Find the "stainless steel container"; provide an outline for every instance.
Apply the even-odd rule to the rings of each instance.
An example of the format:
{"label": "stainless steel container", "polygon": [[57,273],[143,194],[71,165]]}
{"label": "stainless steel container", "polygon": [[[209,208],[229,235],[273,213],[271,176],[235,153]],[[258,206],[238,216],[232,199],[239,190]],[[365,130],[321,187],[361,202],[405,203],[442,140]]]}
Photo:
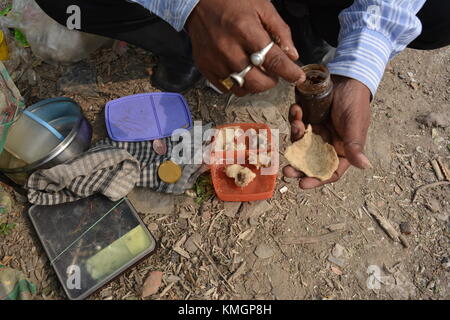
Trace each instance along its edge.
{"label": "stainless steel container", "polygon": [[[34,113],[49,124],[64,136],[64,139],[44,157],[39,160],[32,163],[27,163],[5,150],[0,155],[0,170],[7,176],[20,185],[24,185],[30,174],[38,169],[50,168],[63,163],[79,155],[88,149],[90,145],[92,136],[92,129],[87,119],[83,116],[82,111],[78,104],[70,98],[54,98],[45,100],[27,108],[28,111]],[[33,139],[33,137],[26,136],[22,139]]]}

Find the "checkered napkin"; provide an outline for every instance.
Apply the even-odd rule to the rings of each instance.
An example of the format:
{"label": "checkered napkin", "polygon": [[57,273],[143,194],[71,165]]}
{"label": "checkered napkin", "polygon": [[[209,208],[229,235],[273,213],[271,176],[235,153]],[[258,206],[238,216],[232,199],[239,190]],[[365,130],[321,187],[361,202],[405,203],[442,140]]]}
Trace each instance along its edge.
{"label": "checkered napkin", "polygon": [[[108,139],[101,140],[85,153],[61,165],[48,169],[37,171],[30,176],[27,183],[28,199],[30,203],[41,205],[53,205],[78,200],[100,192],[115,202],[125,196],[135,187],[147,187],[158,192],[180,194],[192,187],[199,175],[206,171],[207,167],[201,164],[192,164],[180,165],[182,169],[182,176],[176,184],[166,184],[159,179],[157,171],[162,163],[171,159],[175,143],[169,138],[163,139],[167,146],[167,153],[163,155],[157,154],[153,148],[152,141],[136,142],[119,142]],[[191,143],[191,154],[194,155],[194,143]],[[211,124],[203,127],[203,129],[210,128]]]}

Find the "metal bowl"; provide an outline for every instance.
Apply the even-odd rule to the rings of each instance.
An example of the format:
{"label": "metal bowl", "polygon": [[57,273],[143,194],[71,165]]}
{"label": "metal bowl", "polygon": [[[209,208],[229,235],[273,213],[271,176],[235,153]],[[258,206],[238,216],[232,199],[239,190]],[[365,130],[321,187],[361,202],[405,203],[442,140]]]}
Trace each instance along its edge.
{"label": "metal bowl", "polygon": [[[65,137],[63,141],[54,148],[51,151],[47,156],[35,162],[18,167],[13,167],[0,168],[1,171],[15,182],[19,184],[24,184],[31,173],[36,170],[50,168],[70,160],[84,152],[89,148],[92,136],[92,128],[87,120],[83,115],[80,107],[76,102],[69,98],[55,98],[42,101],[26,109],[46,121],[61,133]],[[0,166],[11,163],[13,157],[10,153],[3,151],[0,157]]]}

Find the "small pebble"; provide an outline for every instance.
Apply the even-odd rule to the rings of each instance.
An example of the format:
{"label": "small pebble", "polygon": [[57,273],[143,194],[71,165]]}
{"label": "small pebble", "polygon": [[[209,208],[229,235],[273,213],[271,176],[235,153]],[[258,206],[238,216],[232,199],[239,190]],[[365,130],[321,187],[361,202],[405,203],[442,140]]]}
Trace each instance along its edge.
{"label": "small pebble", "polygon": [[403,222],[401,223],[400,224],[400,229],[401,233],[405,234],[406,235],[410,235],[412,233],[412,229],[409,223],[407,222]]}
{"label": "small pebble", "polygon": [[439,201],[436,199],[431,198],[433,199],[428,199],[426,206],[429,210],[435,213],[440,211],[441,210],[441,206]]}
{"label": "small pebble", "polygon": [[288,191],[288,187],[286,186],[282,186],[284,187],[280,188],[280,190],[279,190],[281,194],[283,194],[287,192]]}
{"label": "small pebble", "polygon": [[178,221],[178,226],[182,229],[186,229],[188,226],[188,220],[186,219],[180,218]]}
{"label": "small pebble", "polygon": [[335,258],[339,258],[343,255],[345,248],[341,245],[337,243],[336,243],[332,250],[332,254]]}
{"label": "small pebble", "polygon": [[196,192],[194,190],[190,189],[185,191],[185,195],[192,198],[196,198],[197,196]]}
{"label": "small pebble", "polygon": [[187,219],[191,218],[192,214],[193,213],[186,210],[187,209],[182,208],[181,210],[180,208],[179,218],[186,219]]}
{"label": "small pebble", "polygon": [[261,259],[266,259],[271,257],[274,255],[274,251],[272,248],[265,244],[261,244],[257,246],[254,252],[257,257]]}
{"label": "small pebble", "polygon": [[210,220],[212,216],[211,212],[207,211],[204,211],[201,216],[202,217],[202,221],[208,221]]}
{"label": "small pebble", "polygon": [[197,245],[194,243],[196,243],[200,244],[202,239],[201,235],[198,233],[194,233],[187,239],[184,245],[184,249],[185,248],[187,252],[194,254],[198,249]]}
{"label": "small pebble", "polygon": [[339,267],[343,267],[345,263],[343,263],[345,262],[341,259],[336,258],[331,255],[328,256],[328,261],[329,261],[339,266]]}
{"label": "small pebble", "polygon": [[450,259],[449,257],[445,257],[441,260],[441,264],[444,268],[449,269],[450,267]]}

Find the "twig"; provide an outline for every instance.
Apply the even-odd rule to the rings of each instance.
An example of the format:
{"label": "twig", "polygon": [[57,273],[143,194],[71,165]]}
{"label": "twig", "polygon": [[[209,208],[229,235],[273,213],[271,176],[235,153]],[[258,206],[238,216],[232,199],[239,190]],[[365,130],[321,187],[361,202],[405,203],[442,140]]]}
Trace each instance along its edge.
{"label": "twig", "polygon": [[212,230],[214,224],[217,219],[223,214],[224,210],[221,210],[212,220],[210,225],[208,229],[208,233],[210,233]]}
{"label": "twig", "polygon": [[159,297],[160,300],[163,296],[165,296],[168,291],[175,285],[176,281],[175,281],[171,283],[170,283],[161,293]]}
{"label": "twig", "polygon": [[440,181],[436,182],[428,184],[422,186],[417,189],[416,190],[413,197],[412,202],[416,202],[415,201],[420,192],[424,191],[423,190],[437,186],[444,185],[449,185],[450,183],[450,181]]}
{"label": "twig", "polygon": [[336,238],[341,232],[335,231],[337,232],[330,232],[326,234],[318,236],[306,237],[294,237],[296,238],[289,241],[290,240],[284,240],[283,243],[286,244],[297,244],[295,245],[302,244],[312,244],[320,242],[332,240]]}
{"label": "twig", "polygon": [[221,277],[232,291],[235,292],[236,292],[234,287],[222,273],[218,268],[212,259],[200,245],[194,240],[193,241],[193,242],[208,260],[216,271]]}
{"label": "twig", "polygon": [[450,175],[449,170],[445,164],[442,161],[440,157],[439,157],[436,159],[444,176],[447,181],[450,181]]}
{"label": "twig", "polygon": [[436,159],[432,159],[434,160],[431,160],[431,164],[434,171],[436,175],[438,181],[440,181],[444,180],[444,176],[440,167]]}
{"label": "twig", "polygon": [[336,197],[340,200],[343,201],[345,200],[341,197],[333,190],[327,186],[325,188],[329,191]]}
{"label": "twig", "polygon": [[362,208],[367,211],[376,220],[380,226],[393,241],[400,242],[405,248],[409,247],[408,243],[405,237],[402,236],[392,225],[389,221],[378,212],[377,211],[371,204],[367,203],[366,202],[366,207]]}
{"label": "twig", "polygon": [[181,245],[185,243],[187,236],[185,233],[182,238],[173,246],[172,250],[184,257],[188,259],[190,259],[190,256],[188,252],[186,252],[182,247],[181,249]]}
{"label": "twig", "polygon": [[32,67],[32,63],[28,63],[16,78],[16,79],[13,80],[17,83],[24,74]]}
{"label": "twig", "polygon": [[246,266],[246,262],[245,261],[241,263],[241,264],[238,268],[228,279],[229,282],[231,282],[233,281],[242,274],[243,274]]}
{"label": "twig", "polygon": [[342,223],[337,223],[326,226],[325,225],[325,229],[327,229],[331,232],[345,229],[346,227],[346,223],[344,222],[340,222]]}
{"label": "twig", "polygon": [[277,245],[282,254],[286,257],[285,258],[289,259],[289,257],[284,251],[281,246],[280,242],[277,240],[279,239],[277,239],[271,235],[270,236]]}
{"label": "twig", "polygon": [[234,94],[230,94],[228,98],[226,103],[225,108],[228,108],[230,105],[232,101],[235,96]]}

